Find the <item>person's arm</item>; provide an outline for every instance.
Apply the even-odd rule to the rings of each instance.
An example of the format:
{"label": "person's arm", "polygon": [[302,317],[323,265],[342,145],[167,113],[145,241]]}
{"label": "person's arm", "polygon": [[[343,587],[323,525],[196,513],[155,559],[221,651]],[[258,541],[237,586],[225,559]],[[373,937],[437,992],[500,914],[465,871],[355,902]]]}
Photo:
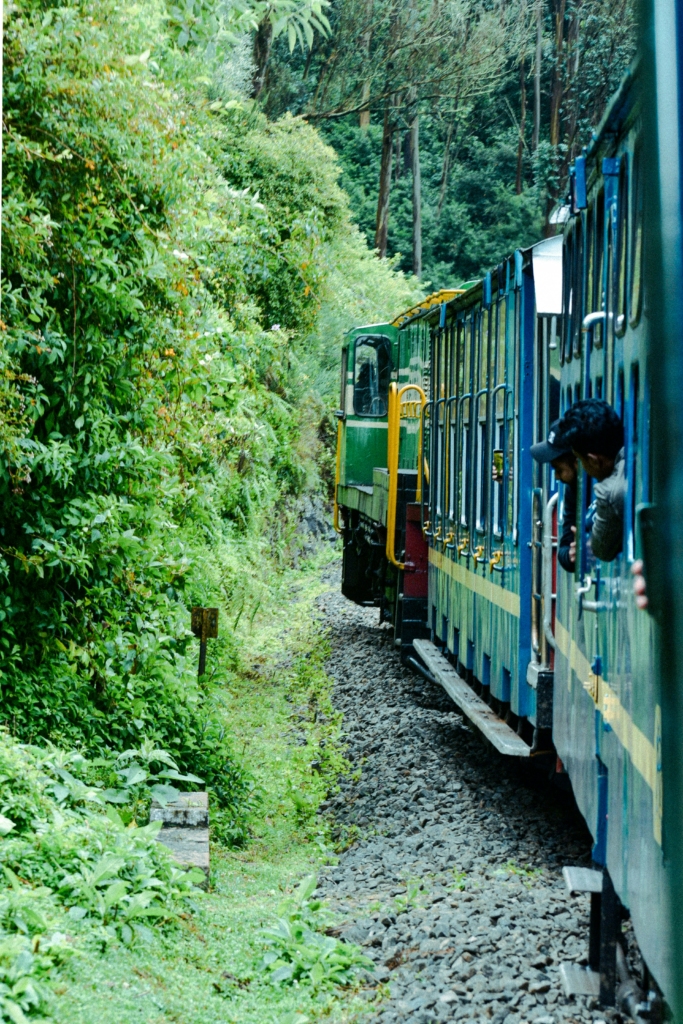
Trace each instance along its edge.
{"label": "person's arm", "polygon": [[596,502],[590,541],[593,555],[603,561],[612,561],[622,549],[623,539],[624,506],[626,487],[622,459],[612,475],[606,480],[595,485],[594,491]]}
{"label": "person's arm", "polygon": [[566,485],[564,497],[564,512],[562,524],[562,533],[558,545],[558,562],[564,570],[570,573],[574,572],[575,563],[569,550],[575,539],[576,505],[576,493],[575,488]]}

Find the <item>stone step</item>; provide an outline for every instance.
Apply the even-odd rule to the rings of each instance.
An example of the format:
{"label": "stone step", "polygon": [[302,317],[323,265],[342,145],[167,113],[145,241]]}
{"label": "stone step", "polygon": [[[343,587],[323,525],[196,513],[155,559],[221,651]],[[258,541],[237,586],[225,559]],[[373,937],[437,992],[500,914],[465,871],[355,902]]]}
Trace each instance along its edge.
{"label": "stone step", "polygon": [[204,792],[182,793],[177,800],[164,806],[160,805],[157,801],[153,801],[150,813],[150,821],[163,821],[162,827],[157,836],[157,840],[168,848],[177,862],[184,867],[198,867],[204,872],[206,879],[203,888],[208,887],[210,865],[208,816],[208,794]]}
{"label": "stone step", "polygon": [[177,800],[164,806],[153,800],[150,813],[150,821],[161,820],[166,825],[172,825],[180,827],[208,827],[208,794],[204,792],[182,793]]}

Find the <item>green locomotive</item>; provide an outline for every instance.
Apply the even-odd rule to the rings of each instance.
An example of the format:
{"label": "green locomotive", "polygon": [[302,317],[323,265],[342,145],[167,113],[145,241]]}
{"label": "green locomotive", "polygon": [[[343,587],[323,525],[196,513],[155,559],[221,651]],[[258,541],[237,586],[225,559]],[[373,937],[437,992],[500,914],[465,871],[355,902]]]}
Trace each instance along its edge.
{"label": "green locomotive", "polygon": [[355,603],[379,606],[381,621],[390,621],[404,658],[410,654],[414,638],[426,636],[427,598],[427,546],[422,532],[423,502],[429,477],[423,452],[428,423],[424,414],[430,387],[430,328],[425,319],[461,292],[442,289],[389,323],[356,328],[348,332],[343,346],[335,490],[335,527],[343,536],[342,592]]}

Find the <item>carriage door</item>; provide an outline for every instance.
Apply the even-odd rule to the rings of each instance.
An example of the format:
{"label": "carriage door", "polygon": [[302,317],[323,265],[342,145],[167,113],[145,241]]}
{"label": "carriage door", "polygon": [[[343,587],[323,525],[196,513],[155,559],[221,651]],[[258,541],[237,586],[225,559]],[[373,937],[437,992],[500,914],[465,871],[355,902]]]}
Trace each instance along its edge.
{"label": "carriage door", "polygon": [[[533,462],[532,471],[531,540],[532,550],[531,625],[531,657],[527,673],[527,681],[536,691],[536,729],[549,729],[552,725],[552,686],[553,658],[555,642],[553,633],[557,574],[558,500],[557,486],[552,466]],[[539,243],[532,249],[535,296],[535,332],[533,444],[547,439],[550,426],[560,416],[560,323],[562,304],[562,238],[558,236]]]}

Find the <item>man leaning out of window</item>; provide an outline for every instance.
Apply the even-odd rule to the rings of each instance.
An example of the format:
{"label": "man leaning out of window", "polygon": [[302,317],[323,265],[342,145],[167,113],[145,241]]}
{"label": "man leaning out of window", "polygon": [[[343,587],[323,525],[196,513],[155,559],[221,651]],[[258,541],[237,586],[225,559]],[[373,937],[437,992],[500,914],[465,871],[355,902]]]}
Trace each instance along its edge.
{"label": "man leaning out of window", "polygon": [[559,424],[559,429],[563,442],[571,446],[586,473],[597,481],[593,488],[594,500],[588,513],[593,516],[589,542],[594,556],[603,561],[612,561],[622,549],[623,537],[624,507],[626,492],[623,425],[614,409],[603,400],[592,398],[577,402],[566,411]]}

